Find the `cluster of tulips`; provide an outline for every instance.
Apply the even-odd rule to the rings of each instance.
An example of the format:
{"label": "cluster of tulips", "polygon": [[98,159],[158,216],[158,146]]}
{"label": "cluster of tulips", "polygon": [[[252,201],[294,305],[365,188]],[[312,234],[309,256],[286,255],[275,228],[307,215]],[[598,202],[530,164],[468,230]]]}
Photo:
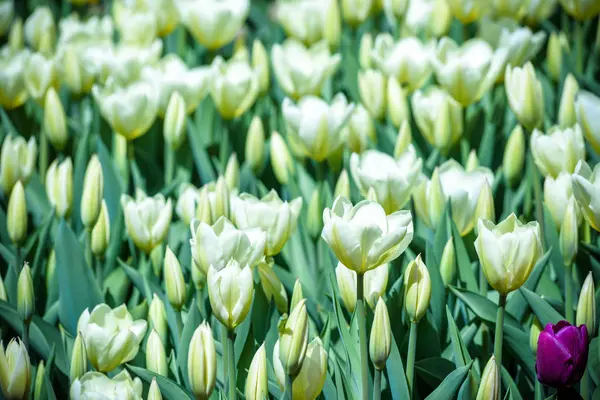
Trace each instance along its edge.
{"label": "cluster of tulips", "polygon": [[600,269],[600,0],[116,0],[0,1],[0,389],[5,399],[288,399],[292,400],[393,399],[594,399],[600,396],[600,341],[597,337],[596,287]]}

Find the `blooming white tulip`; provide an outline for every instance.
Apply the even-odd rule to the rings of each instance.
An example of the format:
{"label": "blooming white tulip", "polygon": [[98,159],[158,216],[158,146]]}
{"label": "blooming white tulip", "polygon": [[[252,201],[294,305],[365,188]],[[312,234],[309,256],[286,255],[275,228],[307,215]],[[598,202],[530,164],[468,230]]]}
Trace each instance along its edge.
{"label": "blooming white tulip", "polygon": [[0,387],[5,398],[9,400],[16,399],[27,399],[31,381],[31,366],[28,352],[23,342],[19,339],[11,339],[6,349],[0,342]]}
{"label": "blooming white tulip", "polygon": [[121,198],[121,205],[123,209],[127,231],[129,236],[137,247],[148,254],[166,237],[171,220],[172,214],[172,208],[171,199],[166,200],[162,194],[157,194],[153,197],[149,197],[142,191],[138,189],[135,200],[129,195],[123,194]]}
{"label": "blooming white tulip", "polygon": [[600,3],[594,0],[560,0],[563,9],[570,15],[576,19],[581,21],[582,20],[590,19],[599,14],[600,12]]}
{"label": "blooming white tulip", "polygon": [[143,385],[139,377],[132,379],[127,370],[123,370],[112,378],[111,378],[99,372],[93,371],[85,373],[82,377],[75,380],[71,385],[69,395],[70,399],[75,400],[102,399],[115,399],[142,400]]}
{"label": "blooming white tulip", "polygon": [[358,73],[358,83],[359,91],[362,103],[369,111],[369,112],[375,119],[380,120],[384,118],[386,111],[387,102],[386,98],[387,92],[387,81],[385,76],[381,71],[373,69],[367,69]]}
{"label": "blooming white tulip", "polygon": [[215,345],[211,329],[206,321],[197,327],[190,342],[187,362],[188,368],[188,376],[192,391],[197,399],[208,399],[213,391],[216,383],[216,356]]}
{"label": "blooming white tulip", "polygon": [[182,220],[185,225],[189,225],[195,217],[197,205],[200,203],[201,190],[190,184],[183,184],[180,189],[180,193],[175,207],[175,211],[178,217]]}
{"label": "blooming white tulip", "polygon": [[505,85],[507,97],[510,107],[515,114],[522,125],[530,131],[536,128],[542,124],[544,115],[544,109],[543,92],[541,82],[537,79],[533,65],[529,62],[523,67],[512,67],[508,65],[505,72]]}
{"label": "blooming white tulip", "polygon": [[463,24],[468,24],[477,20],[481,15],[484,10],[485,2],[481,0],[449,0],[448,5],[453,15]]}
{"label": "blooming white tulip", "polygon": [[164,117],[171,96],[174,92],[178,92],[184,99],[187,113],[192,113],[208,92],[208,87],[211,76],[211,69],[208,67],[200,67],[188,69],[184,62],[175,54],[170,54],[165,57],[155,66],[147,66],[142,71],[142,79],[153,83],[156,87],[158,91],[158,114]]}
{"label": "blooming white tulip", "polygon": [[27,43],[37,50],[42,50],[42,47],[48,43],[52,46],[54,43],[56,36],[56,28],[52,12],[49,7],[45,6],[36,7],[32,14],[26,19],[24,26],[24,32]]}
{"label": "blooming white tulip", "polygon": [[142,320],[134,321],[126,306],[122,305],[114,309],[105,304],[95,306],[91,313],[86,309],[79,318],[77,329],[83,337],[88,357],[93,367],[100,372],[107,372],[111,371],[120,365],[133,359],[138,352],[140,344],[144,337],[147,327],[146,321]]}
{"label": "blooming white tulip", "polygon": [[4,107],[8,109],[13,109],[19,107],[24,104],[28,97],[28,92],[26,88],[24,76],[25,68],[28,63],[31,56],[30,51],[26,49],[17,51],[4,47],[0,52],[0,106]]}
{"label": "blooming white tulip", "polygon": [[423,44],[417,37],[407,37],[395,42],[391,35],[387,33],[383,33],[376,37],[374,46],[371,56],[374,64],[388,76],[396,78],[399,83],[407,86],[410,91],[414,90],[422,86],[432,73],[431,58],[432,46]]}
{"label": "blooming white tulip", "polygon": [[152,84],[143,81],[139,81],[123,87],[117,85],[115,81],[110,79],[105,87],[94,86],[92,90],[95,101],[99,104],[100,111],[103,116],[111,126],[114,131],[128,140],[133,140],[145,134],[153,124],[157,114],[158,108],[158,97],[157,92]]}
{"label": "blooming white tulip", "polygon": [[343,134],[345,125],[350,117],[353,110],[353,105],[348,103],[346,97],[341,93],[336,95],[330,105],[320,98],[312,96],[303,97],[296,105],[288,98],[284,99],[282,106],[282,112],[287,124],[289,135],[295,139],[304,155],[318,161],[323,161],[340,148],[344,140]]}
{"label": "blooming white tulip", "polygon": [[20,136],[7,135],[4,139],[0,156],[0,184],[5,197],[9,195],[17,181],[21,181],[24,185],[28,182],[35,168],[35,163],[37,156],[37,146],[35,138],[33,136],[26,142],[24,138]]}
{"label": "blooming white tulip", "polygon": [[191,235],[190,244],[194,266],[200,269],[206,276],[211,265],[218,271],[224,268],[230,260],[235,260],[241,265],[254,266],[263,255],[266,239],[266,234],[258,228],[250,228],[246,230],[239,230],[225,217],[220,217],[212,226],[195,220],[190,224]]}
{"label": "blooming white tulip", "polygon": [[459,140],[463,133],[463,110],[460,104],[451,96],[445,91],[435,86],[430,86],[428,89],[416,91],[412,97],[411,102],[414,117],[421,133],[430,144],[441,151],[446,152]]}
{"label": "blooming white tulip", "polygon": [[340,11],[336,0],[299,0],[288,2],[277,2],[276,15],[277,19],[282,26],[288,36],[298,40],[307,45],[311,45],[323,39],[327,41],[328,45],[333,47],[338,44],[339,40],[340,22]]}
{"label": "blooming white tulip", "polygon": [[233,213],[234,213],[236,225],[241,229],[246,230],[253,228],[260,228],[266,235],[266,240],[264,252],[268,256],[273,256],[279,253],[296,228],[298,219],[302,206],[302,198],[298,197],[290,202],[282,201],[276,191],[272,190],[269,193],[260,199],[246,193],[242,193],[239,197],[234,200]]}
{"label": "blooming white tulip", "polygon": [[500,34],[497,47],[507,49],[508,53],[506,63],[513,66],[521,66],[535,57],[543,47],[546,39],[546,34],[542,30],[534,34],[528,27],[518,27],[514,29],[503,27]]}
{"label": "blooming white tulip", "polygon": [[[374,309],[378,300],[385,292],[388,282],[389,264],[384,264],[368,271],[364,274],[363,287],[364,296],[369,306]],[[345,307],[349,313],[353,313],[356,307],[357,291],[357,276],[356,272],[346,267],[339,261],[335,270],[337,282],[342,300]]]}
{"label": "blooming white tulip", "polygon": [[346,136],[346,145],[352,152],[361,154],[363,152],[367,149],[369,142],[376,142],[377,140],[374,122],[371,116],[365,107],[360,103],[353,111],[345,129],[347,131],[341,135]]}
{"label": "blooming white tulip", "polygon": [[[121,42],[134,46],[146,46],[156,39],[157,35],[157,23],[156,16],[150,11],[139,8],[124,8],[115,14],[119,18],[114,18],[120,35]],[[115,6],[115,11],[119,8]]]}
{"label": "blooming white tulip", "polygon": [[600,232],[600,164],[597,164],[592,171],[588,164],[582,159],[577,165],[572,176],[572,187],[574,196],[578,203],[585,218],[592,228]]}
{"label": "blooming white tulip", "polygon": [[501,48],[494,51],[488,43],[479,38],[471,39],[459,46],[452,38],[444,37],[438,42],[434,56],[432,60],[438,82],[457,101],[465,107],[480,99],[496,80],[502,71],[508,55],[508,49]]}
{"label": "blooming white tulip", "polygon": [[381,265],[394,260],[407,248],[413,237],[413,225],[410,211],[398,211],[386,216],[385,211],[379,203],[367,200],[362,201],[354,206],[346,197],[338,197],[334,202],[331,209],[326,208],[323,213],[324,226],[322,236],[334,253],[340,262],[353,271],[362,274]]}
{"label": "blooming white tulip", "polygon": [[254,291],[254,286],[251,268],[247,265],[240,265],[235,259],[231,259],[223,269],[217,270],[212,264],[209,268],[207,278],[209,295],[211,307],[216,317],[227,329],[231,330],[238,326],[246,317],[251,307]]}
{"label": "blooming white tulip", "polygon": [[579,161],[585,159],[585,146],[582,132],[578,124],[571,128],[567,128],[563,130],[558,127],[554,127],[545,135],[537,129],[533,131],[531,138],[531,148],[534,160],[542,175],[556,177],[562,172],[572,173]]}
{"label": "blooming white tulip", "polygon": [[372,187],[377,195],[377,199],[388,215],[399,210],[410,200],[412,192],[421,172],[422,160],[416,156],[415,148],[411,146],[396,160],[387,154],[376,150],[368,150],[360,155],[353,153],[350,159],[350,167],[355,183],[365,198]]}
{"label": "blooming white tulip", "polygon": [[342,6],[342,14],[344,21],[350,25],[355,27],[361,24],[366,20],[370,13],[373,5],[373,0],[342,0],[341,4]]}
{"label": "blooming white tulip", "polygon": [[600,154],[600,121],[597,117],[600,112],[600,97],[590,92],[582,90],[576,95],[575,108],[578,122],[584,134],[586,139],[597,153]]}
{"label": "blooming white tulip", "polygon": [[176,0],[138,0],[134,1],[122,0],[113,1],[113,14],[116,24],[121,27],[128,22],[129,12],[134,11],[142,12],[150,15],[155,21],[155,26],[156,34],[162,37],[166,36],[175,29],[179,21],[179,13],[176,4]]}
{"label": "blooming white tulip", "polygon": [[40,53],[34,53],[29,59],[24,72],[24,79],[27,90],[32,99],[39,103],[42,103],[47,91],[51,87],[56,87],[58,83],[56,63],[54,59],[47,57]]}
{"label": "blooming white tulip", "polygon": [[543,253],[539,224],[536,220],[525,225],[521,223],[515,215],[511,214],[503,221],[496,225],[488,220],[478,220],[478,236],[475,242],[475,248],[485,275],[490,285],[501,294],[505,295],[521,287],[527,279],[536,263]]}
{"label": "blooming white tulip", "polygon": [[240,116],[253,105],[259,93],[259,75],[251,66],[245,58],[241,56],[236,56],[226,62],[222,57],[218,56],[213,62],[211,66],[212,70],[212,74],[210,82],[210,94],[222,117],[226,119],[233,119]]}
{"label": "blooming white tulip", "polygon": [[73,181],[73,168],[71,158],[67,157],[66,159],[59,163],[58,159],[54,160],[48,169],[45,183],[46,193],[50,202],[53,206],[58,216],[65,218],[70,214],[73,197],[73,191],[72,187]]}
{"label": "blooming white tulip", "polygon": [[558,1],[556,0],[529,0],[527,10],[525,16],[525,20],[529,25],[533,26],[537,26],[543,21],[549,18],[554,12],[556,8]]}
{"label": "blooming white tulip", "polygon": [[250,0],[192,0],[177,2],[179,9],[182,22],[196,41],[210,50],[215,50],[224,46],[233,40],[238,32],[242,27],[249,12],[250,6]]}
{"label": "blooming white tulip", "polygon": [[[563,222],[566,209],[570,199],[573,195],[571,177],[571,173],[565,172],[560,172],[556,177],[548,176],[545,178],[543,191],[544,195],[544,202],[552,217],[557,228],[560,228]],[[578,208],[577,211],[578,221],[581,222],[581,213]]]}
{"label": "blooming white tulip", "polygon": [[319,95],[326,80],[335,73],[341,61],[341,54],[331,54],[325,41],[318,42],[309,47],[294,39],[288,39],[282,43],[273,45],[271,52],[272,63],[275,75],[280,86],[286,94],[296,100],[301,98],[306,95]]}
{"label": "blooming white tulip", "polygon": [[419,1],[409,1],[409,5],[401,28],[404,36],[414,36],[421,33],[428,37],[440,37],[446,34],[450,27],[452,16],[447,0],[421,0]]}

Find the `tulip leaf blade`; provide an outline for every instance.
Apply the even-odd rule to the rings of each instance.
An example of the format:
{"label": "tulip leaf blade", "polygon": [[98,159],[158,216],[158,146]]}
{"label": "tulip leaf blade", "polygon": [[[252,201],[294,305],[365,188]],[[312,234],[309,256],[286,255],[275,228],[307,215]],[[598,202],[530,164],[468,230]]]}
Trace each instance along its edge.
{"label": "tulip leaf blade", "polygon": [[473,273],[471,261],[470,261],[466,247],[462,237],[458,231],[456,224],[452,221],[450,221],[452,228],[452,234],[454,241],[459,278],[465,284],[467,289],[471,291],[477,291],[478,286]]}
{"label": "tulip leaf blade", "polygon": [[[468,290],[454,287],[455,286],[449,286],[450,290],[461,300],[482,320],[490,323],[495,324],[496,320],[497,305],[487,298]],[[517,330],[521,330],[521,326],[518,321],[515,320],[513,316],[509,314],[505,314],[504,324],[511,326]]]}
{"label": "tulip leaf blade", "polygon": [[509,373],[504,366],[502,366],[501,377],[504,384],[508,389],[509,392],[510,390],[511,397],[509,397],[513,400],[523,400],[523,399],[515,382]]}
{"label": "tulip leaf blade", "polygon": [[198,306],[195,299],[193,299],[189,309],[188,316],[180,338],[177,350],[178,357],[177,358],[177,362],[183,382],[186,388],[190,389],[187,366],[187,355],[189,350],[189,346],[193,335],[197,327],[200,325],[202,317],[198,309]]}
{"label": "tulip leaf blade", "polygon": [[551,262],[554,268],[561,292],[564,293],[565,277],[564,261],[560,252],[559,237],[558,230],[550,213],[545,204],[543,205],[543,226],[544,232],[541,233],[544,235],[546,248],[551,249]]}
{"label": "tulip leaf blade", "polygon": [[451,372],[455,370],[455,365],[450,360],[439,357],[431,357],[420,360],[415,363],[415,370],[418,374],[426,383],[432,387],[437,387]]}
{"label": "tulip leaf blade", "polygon": [[397,343],[393,334],[391,335],[391,350],[386,365],[387,375],[392,396],[392,399],[397,400],[406,399],[410,398],[408,386],[405,373]]}
{"label": "tulip leaf blade", "polygon": [[457,368],[446,377],[442,382],[430,395],[426,397],[426,400],[449,400],[453,399],[463,383],[468,376],[468,373],[472,365],[472,361],[469,364],[462,367]]}
{"label": "tulip leaf blade", "polygon": [[559,321],[565,318],[557,311],[547,302],[538,295],[525,287],[521,287],[519,291],[524,297],[542,325],[543,326],[549,323],[555,324]]}
{"label": "tulip leaf blade", "polygon": [[454,354],[455,364],[457,367],[461,367],[467,365],[472,359],[460,335],[458,328],[450,310],[448,306],[446,306],[446,311],[448,323],[448,327]]}
{"label": "tulip leaf blade", "polygon": [[440,334],[440,337],[445,338],[444,309],[444,305],[446,304],[445,287],[440,272],[440,261],[436,256],[433,245],[428,242],[427,244],[426,257],[426,266],[430,276],[431,284],[431,299],[429,305],[433,316],[433,320],[435,323],[435,327]]}
{"label": "tulip leaf blade", "polygon": [[155,378],[164,399],[169,400],[169,399],[174,400],[186,399],[193,400],[193,396],[172,380],[143,368],[137,367],[126,363],[126,368],[132,373],[141,379],[150,384],[154,378]]}
{"label": "tulip leaf blade", "polygon": [[55,243],[56,267],[60,297],[59,317],[61,322],[72,336],[76,336],[77,326],[80,315],[86,308],[91,309],[104,301],[101,292],[89,266],[86,261],[83,250],[75,235],[63,219],[59,225]]}

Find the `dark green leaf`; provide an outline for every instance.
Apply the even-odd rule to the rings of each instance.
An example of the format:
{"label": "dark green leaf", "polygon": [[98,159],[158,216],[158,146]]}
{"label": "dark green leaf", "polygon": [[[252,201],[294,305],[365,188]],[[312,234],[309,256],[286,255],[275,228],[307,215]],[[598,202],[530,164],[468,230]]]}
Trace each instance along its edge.
{"label": "dark green leaf", "polygon": [[525,298],[529,304],[529,305],[543,326],[549,323],[556,323],[565,318],[557,312],[552,306],[539,296],[535,293],[524,287],[520,287],[519,291]]}
{"label": "dark green leaf", "polygon": [[154,373],[145,369],[127,364],[126,368],[132,373],[148,383],[152,382],[153,378],[155,378],[162,395],[165,400],[179,400],[186,399],[193,400],[194,398],[191,394],[187,392],[176,383],[169,379],[160,375]]}
{"label": "dark green leaf", "polygon": [[452,400],[467,377],[472,364],[472,362],[467,365],[459,368],[458,368],[448,375],[441,384],[437,387],[435,391],[428,396],[427,396],[426,400]]}

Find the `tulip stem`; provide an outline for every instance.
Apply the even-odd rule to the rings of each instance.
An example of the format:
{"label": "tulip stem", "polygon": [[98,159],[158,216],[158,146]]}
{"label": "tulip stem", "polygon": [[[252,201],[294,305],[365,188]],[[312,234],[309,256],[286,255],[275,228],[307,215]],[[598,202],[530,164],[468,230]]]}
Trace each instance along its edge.
{"label": "tulip stem", "polygon": [[414,390],[414,367],[416,351],[417,341],[417,322],[411,322],[409,338],[409,343],[408,347],[406,373],[407,381],[409,392],[409,399],[412,398]]}
{"label": "tulip stem", "polygon": [[364,400],[368,400],[368,362],[366,321],[363,290],[364,278],[364,274],[357,274],[357,302],[356,307],[359,336],[360,353],[361,375],[361,386],[362,394],[361,398]]}
{"label": "tulip stem", "polygon": [[572,265],[565,265],[565,315],[567,320],[570,324],[574,324],[575,320],[574,316],[573,299]]}
{"label": "tulip stem", "polygon": [[534,400],[543,400],[544,398],[543,388],[541,383],[536,379],[535,382],[535,393]]}
{"label": "tulip stem", "polygon": [[494,354],[499,371],[501,371],[502,365],[502,353],[503,331],[504,317],[505,311],[506,299],[506,295],[501,294],[499,298],[499,302],[497,312],[496,324],[495,329],[494,350]]}
{"label": "tulip stem", "polygon": [[15,245],[15,260],[14,267],[15,277],[18,279],[21,269],[22,265],[21,256],[21,246],[19,245]]}
{"label": "tulip stem", "polygon": [[39,167],[38,165],[40,179],[42,184],[44,184],[45,180],[48,162],[48,154],[49,150],[48,145],[48,138],[46,133],[43,129],[40,134],[40,144],[39,163]]}
{"label": "tulip stem", "polygon": [[176,324],[178,332],[179,337],[177,337],[177,340],[179,340],[181,335],[183,331],[182,310],[176,310],[175,313],[176,320]]}
{"label": "tulip stem", "polygon": [[98,257],[95,257],[95,271],[97,282],[102,293],[103,290],[103,264],[102,260]]}
{"label": "tulip stem", "polygon": [[165,184],[168,185],[172,182],[174,174],[175,164],[175,152],[173,148],[169,145],[165,143],[165,154],[164,152],[165,160]]}
{"label": "tulip stem", "polygon": [[228,381],[228,400],[235,400],[236,396],[236,380],[235,365],[234,342],[234,337],[235,335],[233,330],[228,330],[227,341],[228,352],[227,356],[228,362],[228,374],[229,372]]}
{"label": "tulip stem", "polygon": [[376,368],[375,370],[374,381],[373,396],[373,400],[380,400],[381,398],[381,388],[382,372],[381,370]]}
{"label": "tulip stem", "polygon": [[221,342],[223,350],[222,358],[224,360],[222,364],[223,370],[223,379],[224,385],[226,381],[228,376],[228,361],[229,359],[228,354],[229,350],[228,345],[228,337],[227,328],[223,325],[221,325]]}

